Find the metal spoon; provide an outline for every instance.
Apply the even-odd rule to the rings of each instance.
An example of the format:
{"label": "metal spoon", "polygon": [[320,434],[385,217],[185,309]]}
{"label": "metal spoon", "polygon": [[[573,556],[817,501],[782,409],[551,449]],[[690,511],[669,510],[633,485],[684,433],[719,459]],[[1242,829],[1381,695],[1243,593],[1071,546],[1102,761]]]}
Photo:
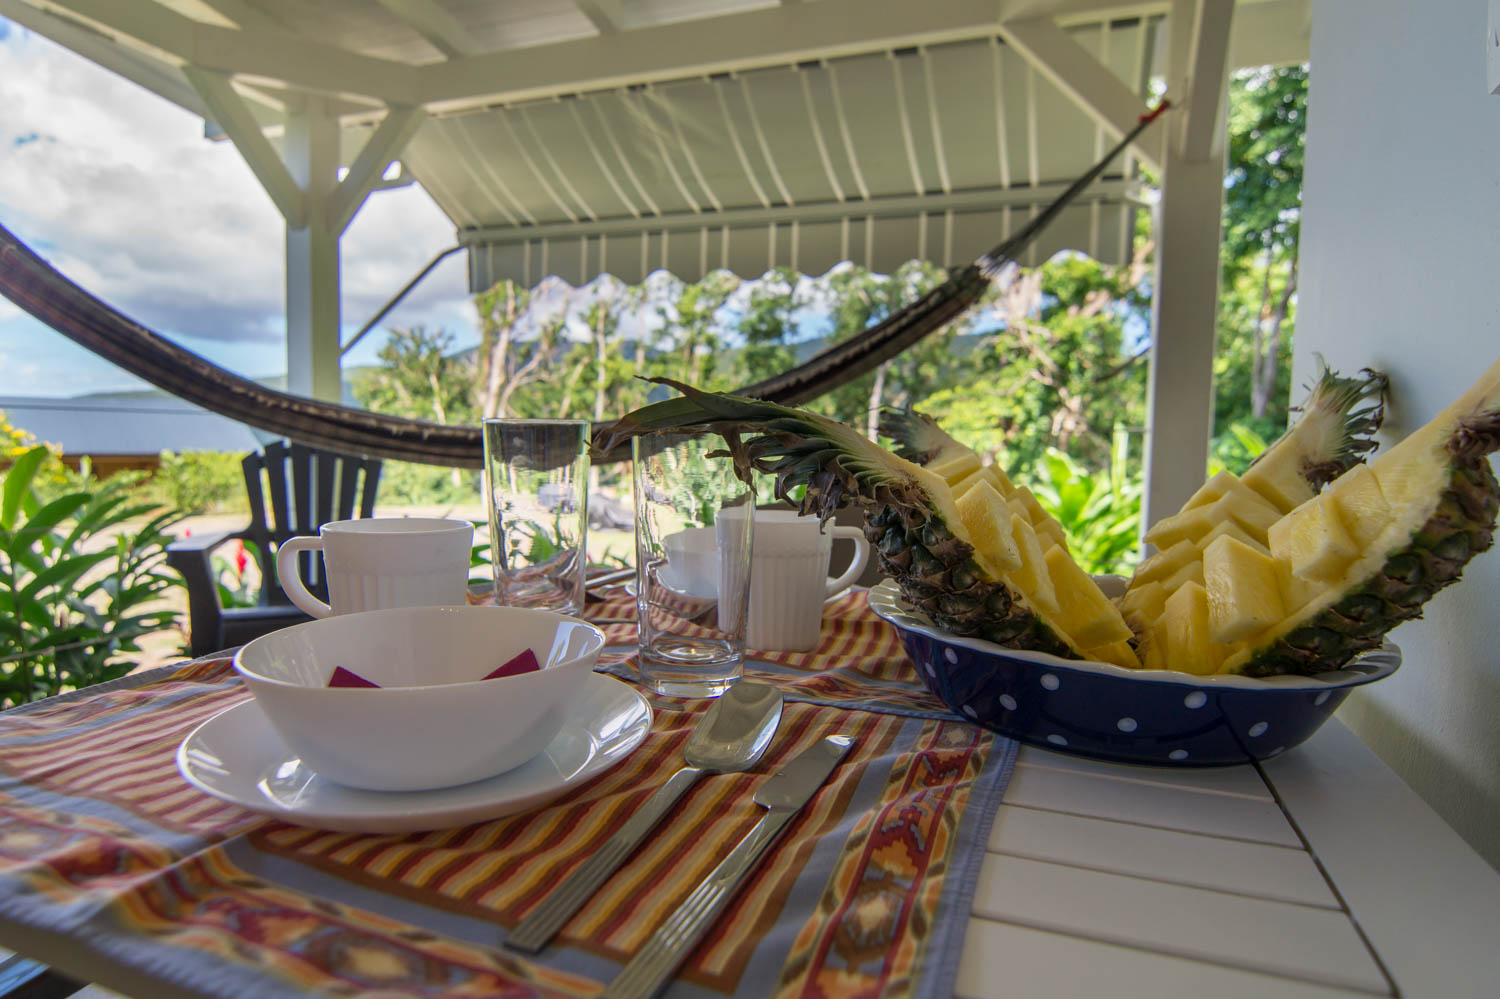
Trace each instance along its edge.
{"label": "metal spoon", "polygon": [[720,696],[697,725],[684,748],[684,764],[625,824],[542,902],[518,926],[504,942],[507,947],[530,954],[538,953],[620,866],[659,821],[703,774],[741,772],[755,765],[766,750],[779,725],[783,703],[781,691],[770,685],[741,680]]}

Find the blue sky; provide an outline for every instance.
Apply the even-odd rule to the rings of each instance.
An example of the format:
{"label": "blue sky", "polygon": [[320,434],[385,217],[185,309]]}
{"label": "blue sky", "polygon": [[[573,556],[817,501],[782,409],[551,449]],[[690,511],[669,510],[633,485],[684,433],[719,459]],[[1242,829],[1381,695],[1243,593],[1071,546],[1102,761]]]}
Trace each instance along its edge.
{"label": "blue sky", "polygon": [[[284,229],[280,216],[230,143],[204,140],[202,119],[0,17],[0,222],[80,285],[126,314],[227,368],[252,377],[275,375],[285,370]],[[372,194],[343,238],[343,319],[346,340],[431,258],[454,242],[454,227],[419,186]],[[64,396],[144,387],[141,382],[66,340],[0,297],[0,395]],[[382,325],[443,327],[463,346],[477,341],[476,319],[466,290],[464,255],[456,253],[441,265]],[[384,338],[377,330],[346,357],[346,363],[370,363]]]}

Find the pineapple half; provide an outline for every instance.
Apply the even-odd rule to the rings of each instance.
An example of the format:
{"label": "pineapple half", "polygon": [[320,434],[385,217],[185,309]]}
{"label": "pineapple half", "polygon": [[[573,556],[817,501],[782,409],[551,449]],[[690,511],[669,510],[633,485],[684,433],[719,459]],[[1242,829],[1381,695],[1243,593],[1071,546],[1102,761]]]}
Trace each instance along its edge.
{"label": "pineapple half", "polygon": [[1284,673],[1313,673],[1340,667],[1359,652],[1378,646],[1386,633],[1401,622],[1421,616],[1423,604],[1439,590],[1457,581],[1469,560],[1492,545],[1500,493],[1488,456],[1500,449],[1500,364],[1498,360],[1470,390],[1426,425],[1368,464],[1343,473],[1322,493],[1300,505],[1270,529],[1268,540],[1284,612],[1278,621],[1233,645],[1223,664],[1223,671],[1257,676]]}
{"label": "pineapple half", "polygon": [[997,577],[1019,591],[1065,633],[1071,644],[1084,658],[1134,668],[1142,665],[1132,646],[1133,632],[1120,612],[1090,576],[1071,558],[1062,524],[1046,511],[1027,487],[1015,485],[997,465],[984,466],[978,454],[946,433],[930,416],[909,409],[883,411],[880,431],[897,442],[897,454],[946,479],[954,494],[964,525],[976,543],[976,557],[983,563],[988,558]]}
{"label": "pineapple half", "polygon": [[[677,389],[684,397],[649,405],[626,415],[594,437],[595,451],[607,452],[629,438],[654,431],[705,429],[722,434],[743,477],[753,468],[775,476],[775,496],[787,500],[795,486],[807,487],[799,508],[827,519],[838,508],[853,502],[864,512],[864,532],[905,598],[945,630],[1015,648],[1044,652],[1068,658],[1089,658],[1084,641],[1121,645],[1130,632],[1121,619],[1118,628],[1099,627],[1090,618],[1084,637],[1076,640],[1067,630],[1088,600],[1069,591],[1059,596],[1050,570],[1072,559],[1030,527],[1024,503],[1011,504],[1003,479],[986,475],[969,484],[960,503],[945,477],[897,456],[839,422],[812,413],[758,400],[702,391],[668,379],[652,379]],[[967,478],[978,466],[950,470],[950,474]],[[965,526],[966,510],[979,535]],[[757,435],[741,441],[742,431]],[[1100,594],[1105,609],[1114,610]]]}
{"label": "pineapple half", "polygon": [[[1242,478],[1225,471],[1207,480],[1177,513],[1154,523],[1144,539],[1159,550],[1138,568],[1121,599],[1120,608],[1139,638],[1138,651],[1147,668],[1170,668],[1199,673],[1217,672],[1234,650],[1231,644],[1268,627],[1267,617],[1284,617],[1279,590],[1266,593],[1259,583],[1277,574],[1269,553],[1270,533],[1286,514],[1315,497],[1324,484],[1360,462],[1360,455],[1376,447],[1372,437],[1383,419],[1385,376],[1367,370],[1355,378],[1342,377],[1320,365],[1319,374],[1301,408],[1299,420],[1254,462]],[[1172,597],[1189,584],[1203,588],[1173,602]],[[1199,628],[1206,607],[1208,628]],[[1189,648],[1186,635],[1197,642]]]}

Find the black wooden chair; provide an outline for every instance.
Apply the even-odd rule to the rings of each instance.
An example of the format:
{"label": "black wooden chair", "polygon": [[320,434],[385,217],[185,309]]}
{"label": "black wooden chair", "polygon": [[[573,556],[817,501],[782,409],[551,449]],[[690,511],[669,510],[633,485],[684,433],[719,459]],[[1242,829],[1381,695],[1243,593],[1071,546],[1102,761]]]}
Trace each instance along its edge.
{"label": "black wooden chair", "polygon": [[[167,564],[181,574],[188,590],[190,651],[195,657],[244,644],[255,637],[311,619],[289,602],[276,577],[275,548],[295,535],[315,535],[325,522],[372,516],[382,464],[377,460],[319,450],[304,445],[274,442],[259,453],[248,454],[242,463],[250,511],[250,524],[241,531],[180,539],[167,547]],[[212,562],[212,551],[236,538],[253,544],[262,582],[257,606],[223,608]],[[317,553],[299,555],[299,573],[311,593],[326,601],[328,592]]]}

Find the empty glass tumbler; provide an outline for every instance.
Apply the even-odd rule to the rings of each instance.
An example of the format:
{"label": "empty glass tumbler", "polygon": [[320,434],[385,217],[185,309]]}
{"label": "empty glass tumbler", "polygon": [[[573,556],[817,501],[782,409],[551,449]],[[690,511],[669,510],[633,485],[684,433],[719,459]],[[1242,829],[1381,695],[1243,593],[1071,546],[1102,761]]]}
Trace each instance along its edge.
{"label": "empty glass tumbler", "polygon": [[643,683],[660,694],[684,697],[717,697],[742,675],[750,575],[753,500],[748,487],[736,477],[729,458],[713,455],[724,450],[722,439],[712,434],[653,433],[633,440],[633,483],[635,500],[640,674]]}
{"label": "empty glass tumbler", "polygon": [[590,421],[582,420],[487,419],[483,424],[486,493],[491,537],[491,556],[497,601],[503,606],[524,606],[577,615],[583,608],[587,560],[589,453]]}

